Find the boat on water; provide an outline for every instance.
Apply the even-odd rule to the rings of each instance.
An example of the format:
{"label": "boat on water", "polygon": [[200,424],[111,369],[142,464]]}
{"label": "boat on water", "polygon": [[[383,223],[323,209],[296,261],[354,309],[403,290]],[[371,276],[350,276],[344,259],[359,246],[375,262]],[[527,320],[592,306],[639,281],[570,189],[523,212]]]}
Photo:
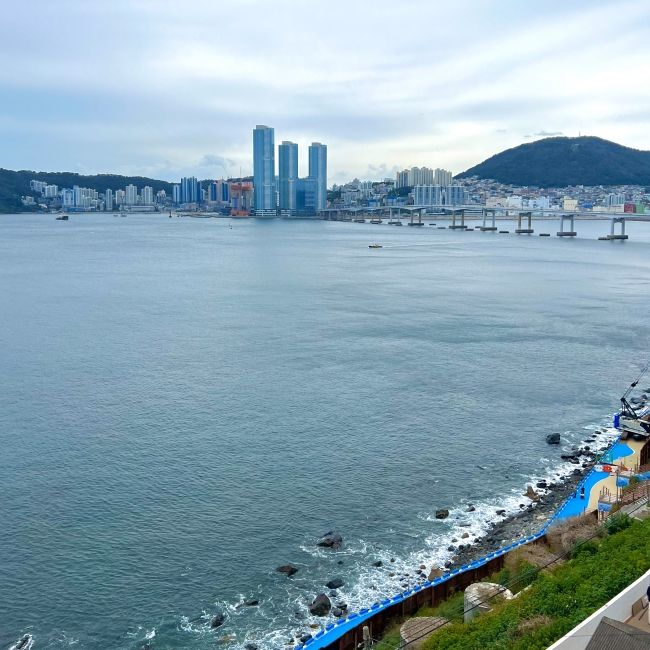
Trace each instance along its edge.
{"label": "boat on water", "polygon": [[[631,437],[637,440],[641,440],[650,438],[650,406],[647,402],[647,397],[645,394],[640,398],[631,398],[628,400],[630,394],[638,384],[650,367],[650,361],[641,372],[638,378],[630,386],[621,398],[621,407],[620,412],[614,415],[614,426],[622,431],[621,439],[625,439]],[[630,403],[633,402],[634,406]]]}
{"label": "boat on water", "polygon": [[370,243],[369,248],[374,249],[378,249],[383,248],[383,246],[379,244],[371,244]]}
{"label": "boat on water", "polygon": [[61,220],[65,221],[69,220],[69,216],[67,214],[63,214],[58,216],[54,219],[59,220]]}
{"label": "boat on water", "polygon": [[10,647],[9,650],[30,650],[33,645],[33,638],[31,634],[24,634],[19,641]]}

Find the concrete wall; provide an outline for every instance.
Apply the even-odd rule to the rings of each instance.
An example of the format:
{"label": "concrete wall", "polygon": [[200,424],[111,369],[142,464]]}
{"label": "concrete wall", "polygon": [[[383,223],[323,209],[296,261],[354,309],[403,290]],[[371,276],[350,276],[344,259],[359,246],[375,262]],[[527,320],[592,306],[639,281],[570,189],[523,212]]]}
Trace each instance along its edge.
{"label": "concrete wall", "polygon": [[624,623],[631,615],[631,608],[633,603],[646,594],[646,590],[650,584],[650,570],[642,576],[563,637],[547,649],[550,650],[584,650],[604,615]]}

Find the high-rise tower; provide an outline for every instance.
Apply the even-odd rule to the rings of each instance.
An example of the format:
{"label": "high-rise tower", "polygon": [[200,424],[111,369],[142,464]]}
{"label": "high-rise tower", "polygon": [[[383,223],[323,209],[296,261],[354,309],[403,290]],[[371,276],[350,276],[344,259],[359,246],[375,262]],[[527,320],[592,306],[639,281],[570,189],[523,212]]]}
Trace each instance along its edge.
{"label": "high-rise tower", "polygon": [[296,196],[298,176],[298,144],[287,141],[283,141],[279,146],[279,203],[280,211],[286,213],[295,214],[296,210]]}
{"label": "high-rise tower", "polygon": [[327,146],[317,142],[313,142],[309,147],[309,177],[314,179],[316,188],[315,205],[316,210],[325,209],[327,204]]}
{"label": "high-rise tower", "polygon": [[276,211],[276,202],[274,138],[274,128],[262,125],[257,125],[253,132],[254,202],[256,214],[269,215]]}

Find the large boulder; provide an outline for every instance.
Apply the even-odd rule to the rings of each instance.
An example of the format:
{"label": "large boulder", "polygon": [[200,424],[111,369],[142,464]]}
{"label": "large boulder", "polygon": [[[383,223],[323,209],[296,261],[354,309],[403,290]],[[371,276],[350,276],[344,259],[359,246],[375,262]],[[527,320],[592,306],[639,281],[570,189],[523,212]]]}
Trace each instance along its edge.
{"label": "large boulder", "polygon": [[435,513],[435,518],[438,519],[446,519],[449,515],[449,510],[447,509],[437,509]]}
{"label": "large boulder", "polygon": [[325,586],[330,589],[338,589],[344,585],[344,581],[340,578],[335,578],[327,582]]}
{"label": "large boulder", "polygon": [[322,547],[336,549],[340,548],[343,542],[342,537],[338,532],[330,531],[324,535],[317,543],[318,547]]}
{"label": "large boulder", "polygon": [[327,616],[332,608],[332,605],[330,600],[326,594],[320,593],[309,606],[309,610],[312,615],[319,616]]}
{"label": "large boulder", "polygon": [[277,567],[276,571],[286,574],[287,576],[291,576],[298,572],[298,568],[294,567],[293,565],[287,564],[288,565],[284,565]]}
{"label": "large boulder", "polygon": [[526,492],[524,496],[525,496],[533,501],[538,501],[539,497],[532,486],[528,484]]}
{"label": "large boulder", "polygon": [[560,433],[553,433],[546,436],[546,440],[547,444],[552,444],[556,445],[560,444]]}
{"label": "large boulder", "polygon": [[212,618],[210,622],[210,627],[214,629],[219,627],[223,625],[225,621],[225,615],[222,613],[216,613]]}

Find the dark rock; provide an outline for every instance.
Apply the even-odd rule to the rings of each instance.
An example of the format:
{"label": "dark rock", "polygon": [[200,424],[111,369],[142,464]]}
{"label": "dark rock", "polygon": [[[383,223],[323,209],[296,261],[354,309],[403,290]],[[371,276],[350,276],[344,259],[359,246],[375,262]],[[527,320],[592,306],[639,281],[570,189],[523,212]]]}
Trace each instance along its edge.
{"label": "dark rock", "polygon": [[336,607],[335,607],[331,610],[331,614],[336,617],[339,618],[343,616],[344,614],[343,610],[340,609]]}
{"label": "dark rock", "polygon": [[245,650],[258,650],[259,648],[260,647],[256,644],[251,642],[249,642],[244,645]]}
{"label": "dark rock", "polygon": [[337,563],[337,565],[342,565],[344,564],[343,560],[338,560]]}
{"label": "dark rock", "polygon": [[452,543],[454,543],[458,542],[458,539],[455,537],[451,539]]}
{"label": "dark rock", "polygon": [[541,480],[536,483],[536,487],[539,488],[544,489],[548,488],[548,485],[546,481],[545,480]]}
{"label": "dark rock", "polygon": [[310,634],[304,634],[300,636],[300,642],[304,644],[305,643],[312,638],[312,635]]}
{"label": "dark rock", "polygon": [[340,578],[337,577],[327,582],[325,586],[329,588],[330,589],[338,589],[344,585],[344,581]]}
{"label": "dark rock", "polygon": [[443,575],[443,571],[440,568],[433,566],[428,576],[428,580],[432,581],[434,578],[439,577]]}
{"label": "dark rock", "polygon": [[330,531],[324,535],[317,543],[318,546],[321,547],[336,549],[340,548],[343,542],[342,537],[338,532]]}
{"label": "dark rock", "polygon": [[395,561],[395,558],[391,558],[390,561],[392,563],[396,562]]}
{"label": "dark rock", "polygon": [[286,574],[287,576],[291,576],[298,572],[298,568],[288,564],[289,565],[283,565],[279,567],[277,567],[276,571],[282,573]]}
{"label": "dark rock", "polygon": [[252,599],[245,602],[244,605],[250,607],[259,605],[259,600],[255,599]]}
{"label": "dark rock", "polygon": [[554,433],[546,435],[546,440],[547,444],[556,444],[554,445],[560,444],[560,434],[558,433]]}
{"label": "dark rock", "polygon": [[320,593],[309,606],[309,610],[312,615],[319,616],[326,616],[330,611],[332,606],[330,600],[326,594]]}
{"label": "dark rock", "polygon": [[437,509],[435,513],[435,518],[438,519],[446,519],[449,515],[449,510],[447,509]]}
{"label": "dark rock", "polygon": [[447,549],[448,551],[453,552],[456,550],[456,547],[452,545],[451,545],[447,547]]}
{"label": "dark rock", "polygon": [[344,611],[348,609],[348,607],[347,603],[343,602],[338,602],[340,603],[336,603],[336,607]]}
{"label": "dark rock", "polygon": [[305,618],[305,614],[304,613],[300,611],[296,611],[294,614],[294,617],[299,620],[303,620]]}
{"label": "dark rock", "polygon": [[466,510],[466,512],[474,512],[476,509],[474,505],[470,504],[469,504]]}
{"label": "dark rock", "polygon": [[336,598],[338,595],[338,591],[335,589],[331,590],[330,590],[329,594],[330,598]]}
{"label": "dark rock", "polygon": [[380,559],[379,561],[373,562],[372,565],[374,567],[379,567],[383,566],[383,563]]}
{"label": "dark rock", "polygon": [[496,514],[500,516],[505,516],[506,512],[506,510],[504,509],[498,509],[497,511],[496,509]]}
{"label": "dark rock", "polygon": [[211,628],[217,628],[223,625],[225,621],[225,615],[222,613],[216,613],[211,620],[210,625]]}
{"label": "dark rock", "polygon": [[573,475],[578,476],[580,476],[582,474],[582,470],[578,468],[577,468],[573,470]]}
{"label": "dark rock", "polygon": [[539,497],[536,493],[534,489],[531,485],[528,485],[527,488],[526,493],[523,495],[534,501],[538,501]]}

